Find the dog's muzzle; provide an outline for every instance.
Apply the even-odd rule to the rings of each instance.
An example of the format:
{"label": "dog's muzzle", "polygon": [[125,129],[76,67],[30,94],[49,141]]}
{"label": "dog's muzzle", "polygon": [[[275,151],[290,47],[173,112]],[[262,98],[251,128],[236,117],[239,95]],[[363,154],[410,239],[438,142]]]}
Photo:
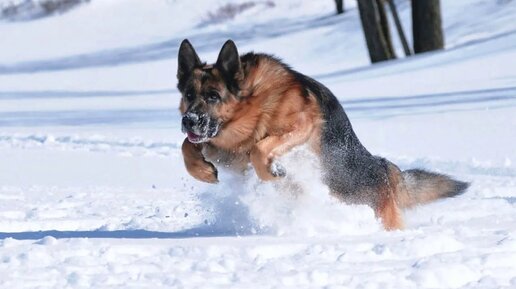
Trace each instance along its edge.
{"label": "dog's muzzle", "polygon": [[184,115],[182,119],[182,131],[186,133],[188,138],[190,142],[195,143],[200,143],[205,142],[217,135],[219,128],[219,123],[215,120],[213,120],[206,115],[201,115],[194,113],[189,112]]}

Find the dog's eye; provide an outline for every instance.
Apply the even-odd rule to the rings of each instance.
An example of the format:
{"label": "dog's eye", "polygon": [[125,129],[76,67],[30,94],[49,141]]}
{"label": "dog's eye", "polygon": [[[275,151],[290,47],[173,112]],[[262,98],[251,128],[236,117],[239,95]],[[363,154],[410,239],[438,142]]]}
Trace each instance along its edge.
{"label": "dog's eye", "polygon": [[216,91],[211,91],[206,94],[206,98],[207,102],[209,102],[213,103],[218,102],[221,98],[218,92]]}
{"label": "dog's eye", "polygon": [[194,92],[191,90],[187,90],[185,94],[185,98],[190,101],[194,99]]}

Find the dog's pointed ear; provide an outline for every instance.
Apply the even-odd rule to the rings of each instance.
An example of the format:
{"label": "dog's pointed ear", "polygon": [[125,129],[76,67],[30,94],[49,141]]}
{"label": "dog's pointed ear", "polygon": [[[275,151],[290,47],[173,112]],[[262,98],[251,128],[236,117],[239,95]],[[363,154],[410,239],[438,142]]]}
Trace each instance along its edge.
{"label": "dog's pointed ear", "polygon": [[201,62],[198,56],[193,47],[188,40],[189,39],[184,39],[181,44],[179,49],[178,56],[178,65],[177,78],[181,83],[185,76],[191,73],[196,66],[200,66]]}
{"label": "dog's pointed ear", "polygon": [[232,40],[227,40],[221,49],[217,60],[216,65],[228,78],[235,80],[241,77],[241,66],[240,57],[237,48],[235,44]]}

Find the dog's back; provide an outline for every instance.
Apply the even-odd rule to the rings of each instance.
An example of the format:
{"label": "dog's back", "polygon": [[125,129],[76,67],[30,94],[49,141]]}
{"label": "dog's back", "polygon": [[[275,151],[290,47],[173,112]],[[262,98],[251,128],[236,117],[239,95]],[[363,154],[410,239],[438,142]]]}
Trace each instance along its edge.
{"label": "dog's back", "polygon": [[295,76],[318,100],[324,121],[321,133],[321,155],[325,181],[334,195],[348,203],[361,204],[367,204],[374,208],[376,215],[382,218],[384,225],[387,229],[398,229],[403,227],[400,209],[412,207],[418,204],[423,204],[444,197],[451,197],[462,193],[468,188],[468,183],[457,181],[445,175],[415,169],[402,172],[397,166],[385,159],[371,154],[361,143],[355,133],[349,120],[340,103],[330,90],[320,83],[298,72],[292,71]]}

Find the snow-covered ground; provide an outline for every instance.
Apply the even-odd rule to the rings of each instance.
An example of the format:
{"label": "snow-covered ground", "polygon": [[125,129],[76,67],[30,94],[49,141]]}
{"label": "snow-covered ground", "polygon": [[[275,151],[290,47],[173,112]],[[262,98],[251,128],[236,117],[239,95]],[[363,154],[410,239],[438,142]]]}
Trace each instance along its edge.
{"label": "snow-covered ground", "polygon": [[[346,1],[347,12],[342,16],[333,16],[333,1],[255,1],[255,5],[225,21],[216,18],[218,9],[230,3],[237,6],[250,1],[94,0],[62,15],[25,22],[0,22],[0,288],[495,288],[516,288],[516,20],[516,0],[442,0],[447,50],[370,66],[354,2]],[[342,102],[361,140],[372,152],[387,157],[403,168],[419,167],[446,173],[473,184],[464,195],[406,211],[407,228],[403,231],[385,232],[368,207],[342,205],[327,195],[327,189],[316,177],[318,168],[310,155],[301,148],[284,157],[290,177],[303,190],[292,192],[287,183],[262,183],[251,173],[243,178],[222,172],[220,185],[209,185],[196,182],[185,172],[179,147],[184,137],[180,132],[178,111],[179,95],[175,87],[176,55],[179,42],[187,36],[205,60],[213,61],[226,38],[233,38],[242,52],[251,50],[276,54],[298,70],[328,85]],[[410,36],[410,2],[396,1],[407,32]]]}

